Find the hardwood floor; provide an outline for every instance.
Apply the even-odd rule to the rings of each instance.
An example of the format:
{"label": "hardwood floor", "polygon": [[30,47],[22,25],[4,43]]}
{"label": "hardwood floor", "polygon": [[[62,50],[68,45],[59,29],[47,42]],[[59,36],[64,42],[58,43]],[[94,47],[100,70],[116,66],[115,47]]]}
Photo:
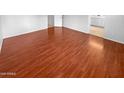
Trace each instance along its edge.
{"label": "hardwood floor", "polygon": [[35,32],[18,36],[10,38],[5,39],[3,43],[3,46],[2,51],[0,55],[0,77],[32,77],[43,77],[54,78],[52,77],[58,78],[60,77],[65,78],[63,77],[77,78],[86,77],[90,78],[97,77],[95,78],[103,77],[101,78],[108,77],[114,77],[112,78],[120,77],[124,77],[124,45],[101,38],[83,33],[82,32],[78,32],[74,30],[62,27],[53,27],[55,28],[51,28],[40,31]]}

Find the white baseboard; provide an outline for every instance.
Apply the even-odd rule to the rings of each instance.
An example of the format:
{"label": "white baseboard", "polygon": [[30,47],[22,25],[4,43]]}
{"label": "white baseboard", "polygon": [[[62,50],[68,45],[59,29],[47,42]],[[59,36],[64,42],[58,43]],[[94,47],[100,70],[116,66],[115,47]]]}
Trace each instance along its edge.
{"label": "white baseboard", "polygon": [[[81,31],[77,29],[66,27],[64,28],[67,28],[72,30],[76,30],[76,31],[84,33],[89,34],[89,33],[85,31]],[[63,27],[65,26],[61,26]]]}
{"label": "white baseboard", "polygon": [[9,38],[22,35],[34,32],[47,29],[49,27],[45,27],[45,28],[34,30],[29,31],[21,33],[14,34],[10,35],[3,36],[3,39]]}
{"label": "white baseboard", "polygon": [[[104,37],[99,37],[101,38],[115,42],[122,44],[124,44],[124,42],[116,40],[110,38]],[[79,31],[79,30],[67,27],[64,28],[66,28],[78,31],[78,32],[87,33],[85,34],[90,34],[91,36],[91,34],[87,32]],[[64,27],[64,26],[63,25],[63,27]]]}
{"label": "white baseboard", "polygon": [[113,39],[105,37],[102,38],[115,42],[122,44],[124,44],[124,42]]}

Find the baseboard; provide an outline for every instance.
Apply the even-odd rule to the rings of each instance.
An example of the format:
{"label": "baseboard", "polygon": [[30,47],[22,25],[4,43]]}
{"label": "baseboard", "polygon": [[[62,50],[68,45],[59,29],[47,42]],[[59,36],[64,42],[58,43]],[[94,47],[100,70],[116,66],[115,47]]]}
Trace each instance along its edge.
{"label": "baseboard", "polygon": [[[99,38],[103,38],[103,39],[110,40],[110,41],[116,42],[116,43],[124,44],[124,42],[118,41],[118,40],[115,40],[110,38],[106,38],[106,37],[99,37]],[[68,28],[68,29],[75,30],[79,32],[82,32],[82,33],[89,34],[90,36],[91,34],[87,32],[88,33],[84,32],[72,28],[65,27],[65,28]],[[64,26],[63,26],[64,27]],[[94,35],[95,36],[95,35]],[[98,37],[98,36],[97,36]]]}
{"label": "baseboard", "polygon": [[[115,42],[122,44],[124,44],[124,42],[116,40],[110,38],[104,37],[99,37],[101,38]],[[81,31],[76,29],[71,28],[62,26],[62,27],[76,31],[87,34],[92,35],[90,33]],[[45,30],[46,29],[56,27],[60,27],[58,26],[53,26],[51,27],[50,27],[42,29],[41,30]],[[30,33],[37,32],[35,31],[31,31],[33,32],[23,33],[25,34],[15,35],[18,36]],[[2,48],[2,46],[3,40],[0,45],[0,52]],[[15,36],[12,36],[8,37],[4,37],[4,39],[12,37],[16,37]],[[40,31],[40,30],[36,30],[39,31]]]}
{"label": "baseboard", "polygon": [[62,26],[62,27],[73,30],[80,32],[87,34],[90,34],[87,32],[78,30],[78,29],[71,28]]}
{"label": "baseboard", "polygon": [[105,37],[103,37],[104,39],[112,41],[117,43],[124,44],[124,42],[113,39]]}
{"label": "baseboard", "polygon": [[3,39],[5,39],[18,36],[27,34],[39,31],[43,30],[48,29],[48,27],[46,28],[40,29],[29,31],[31,32],[28,31],[23,33],[12,35],[8,36],[4,36]]}

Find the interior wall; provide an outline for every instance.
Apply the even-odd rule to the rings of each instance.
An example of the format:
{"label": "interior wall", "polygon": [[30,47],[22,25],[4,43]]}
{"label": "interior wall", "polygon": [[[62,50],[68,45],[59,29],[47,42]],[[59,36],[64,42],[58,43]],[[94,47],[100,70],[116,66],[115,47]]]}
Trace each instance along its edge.
{"label": "interior wall", "polygon": [[48,15],[48,27],[53,27],[54,25],[54,15]]}
{"label": "interior wall", "polygon": [[124,43],[124,15],[108,15],[106,16],[105,17],[105,38],[109,39],[122,43]]}
{"label": "interior wall", "polygon": [[2,26],[3,38],[5,38],[14,36],[27,33],[34,31],[35,31],[47,28],[48,27],[48,23],[47,19],[48,21],[47,15],[41,15],[43,16],[39,15],[2,15],[1,21],[2,23],[1,22]]}
{"label": "interior wall", "polygon": [[0,17],[0,50],[1,52],[2,44],[3,40],[2,33],[1,20],[1,15]]}
{"label": "interior wall", "polygon": [[62,24],[62,15],[54,15],[54,26],[60,26],[61,28]]}
{"label": "interior wall", "polygon": [[90,27],[90,17],[87,15],[64,15],[63,18],[63,26],[69,28],[77,30],[82,32],[89,33]]}

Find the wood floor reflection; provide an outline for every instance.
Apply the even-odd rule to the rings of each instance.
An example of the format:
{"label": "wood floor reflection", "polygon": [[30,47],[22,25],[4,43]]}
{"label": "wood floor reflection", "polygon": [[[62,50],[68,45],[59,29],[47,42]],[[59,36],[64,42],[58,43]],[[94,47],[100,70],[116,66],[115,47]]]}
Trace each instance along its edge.
{"label": "wood floor reflection", "polygon": [[3,46],[2,51],[0,55],[0,77],[28,77],[33,78],[31,77],[39,78],[37,77],[54,78],[60,78],[58,77],[65,78],[80,78],[85,77],[89,78],[98,77],[96,78],[112,77],[116,78],[117,77],[124,77],[124,45],[114,42],[98,37],[91,35],[86,34],[81,32],[63,27],[52,27],[54,28],[50,28],[43,30],[22,35],[5,39],[3,43]]}

